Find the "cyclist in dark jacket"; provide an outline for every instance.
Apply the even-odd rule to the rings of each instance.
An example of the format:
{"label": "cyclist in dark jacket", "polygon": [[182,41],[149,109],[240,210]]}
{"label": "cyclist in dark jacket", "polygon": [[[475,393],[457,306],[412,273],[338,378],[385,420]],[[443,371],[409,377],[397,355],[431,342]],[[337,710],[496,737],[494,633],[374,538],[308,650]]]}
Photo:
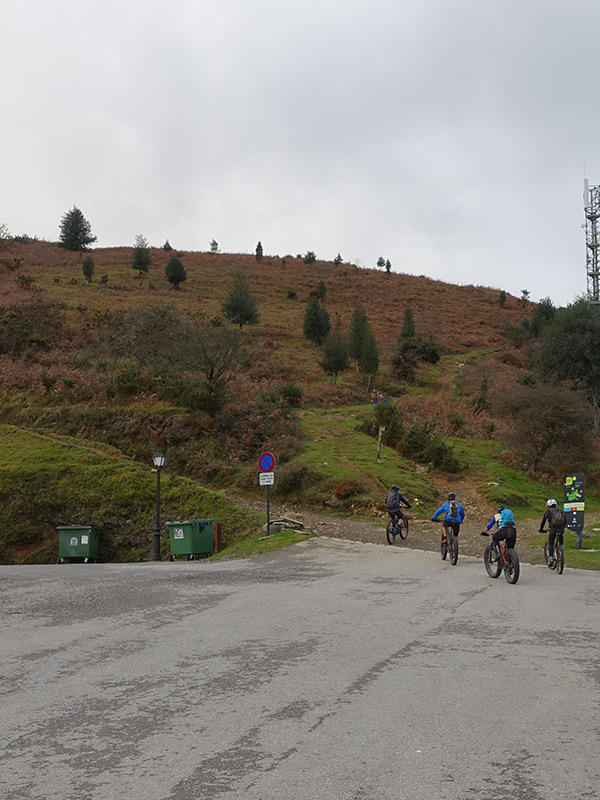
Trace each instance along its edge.
{"label": "cyclist in dark jacket", "polygon": [[557,506],[557,501],[554,499],[549,499],[546,503],[547,508],[540,523],[539,532],[544,533],[544,525],[548,521],[548,549],[549,553],[548,560],[548,566],[552,569],[554,558],[554,545],[556,540],[561,546],[563,543],[563,536],[566,523],[566,519],[564,514]]}
{"label": "cyclist in dark jacket", "polygon": [[402,504],[407,508],[411,508],[411,505],[405,497],[400,493],[398,485],[393,485],[390,492],[386,495],[386,508],[395,525],[399,518],[405,519],[402,509]]}
{"label": "cyclist in dark jacket", "polygon": [[447,534],[447,529],[451,528],[457,537],[459,533],[460,526],[464,520],[466,513],[462,504],[456,501],[456,496],[454,492],[449,492],[447,501],[438,508],[434,513],[432,517],[432,521],[436,522],[441,515],[444,514],[444,518],[442,522],[442,543],[446,540]]}

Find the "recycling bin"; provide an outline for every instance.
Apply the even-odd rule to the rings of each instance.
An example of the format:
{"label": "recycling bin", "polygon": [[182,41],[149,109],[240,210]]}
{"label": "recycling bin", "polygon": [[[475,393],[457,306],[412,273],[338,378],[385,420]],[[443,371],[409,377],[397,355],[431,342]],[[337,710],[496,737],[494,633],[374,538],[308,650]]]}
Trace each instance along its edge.
{"label": "recycling bin", "polygon": [[196,555],[211,555],[214,551],[214,519],[194,519],[185,521],[173,522],[166,522],[169,530],[171,553],[170,560],[174,562],[176,555],[187,555],[189,561]]}
{"label": "recycling bin", "polygon": [[98,554],[99,534],[90,526],[60,526],[57,528],[59,536],[59,559],[58,563],[64,563],[65,559],[75,559],[83,561],[85,563],[96,559]]}

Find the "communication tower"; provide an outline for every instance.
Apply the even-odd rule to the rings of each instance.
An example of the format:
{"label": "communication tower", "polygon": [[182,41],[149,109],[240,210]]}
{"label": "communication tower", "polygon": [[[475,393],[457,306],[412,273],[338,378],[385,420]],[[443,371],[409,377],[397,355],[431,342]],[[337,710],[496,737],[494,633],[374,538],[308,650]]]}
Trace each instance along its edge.
{"label": "communication tower", "polygon": [[587,286],[588,302],[600,304],[600,186],[589,186],[588,180],[584,178],[584,208],[585,212],[586,252]]}

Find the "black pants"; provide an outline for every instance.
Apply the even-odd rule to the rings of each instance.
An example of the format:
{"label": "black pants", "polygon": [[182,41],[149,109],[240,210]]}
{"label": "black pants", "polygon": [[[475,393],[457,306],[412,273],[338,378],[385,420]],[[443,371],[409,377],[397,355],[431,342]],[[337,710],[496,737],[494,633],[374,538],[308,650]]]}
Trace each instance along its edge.
{"label": "black pants", "polygon": [[[442,524],[443,528],[444,529],[452,529],[455,536],[458,536],[461,523],[457,520],[451,520],[445,519]],[[443,530],[443,535],[444,537],[447,531]]]}
{"label": "black pants", "polygon": [[517,534],[516,527],[506,525],[502,525],[493,535],[492,540],[494,545],[498,545],[498,541],[506,540],[506,547],[509,549],[514,548],[516,542]]}
{"label": "black pants", "polygon": [[563,538],[564,528],[549,528],[548,539],[549,551],[549,555],[553,557],[554,553],[554,545],[556,540],[559,545],[563,546]]}

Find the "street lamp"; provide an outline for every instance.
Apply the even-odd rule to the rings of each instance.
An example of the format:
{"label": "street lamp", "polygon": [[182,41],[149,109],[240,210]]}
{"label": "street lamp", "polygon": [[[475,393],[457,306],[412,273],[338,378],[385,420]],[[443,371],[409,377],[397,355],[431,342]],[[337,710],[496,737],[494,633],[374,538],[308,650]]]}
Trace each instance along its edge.
{"label": "street lamp", "polygon": [[152,457],[154,465],[156,468],[157,477],[156,494],[156,510],[155,521],[154,538],[153,561],[161,561],[160,534],[160,476],[161,470],[165,463],[165,459],[163,455],[160,451],[156,451]]}

